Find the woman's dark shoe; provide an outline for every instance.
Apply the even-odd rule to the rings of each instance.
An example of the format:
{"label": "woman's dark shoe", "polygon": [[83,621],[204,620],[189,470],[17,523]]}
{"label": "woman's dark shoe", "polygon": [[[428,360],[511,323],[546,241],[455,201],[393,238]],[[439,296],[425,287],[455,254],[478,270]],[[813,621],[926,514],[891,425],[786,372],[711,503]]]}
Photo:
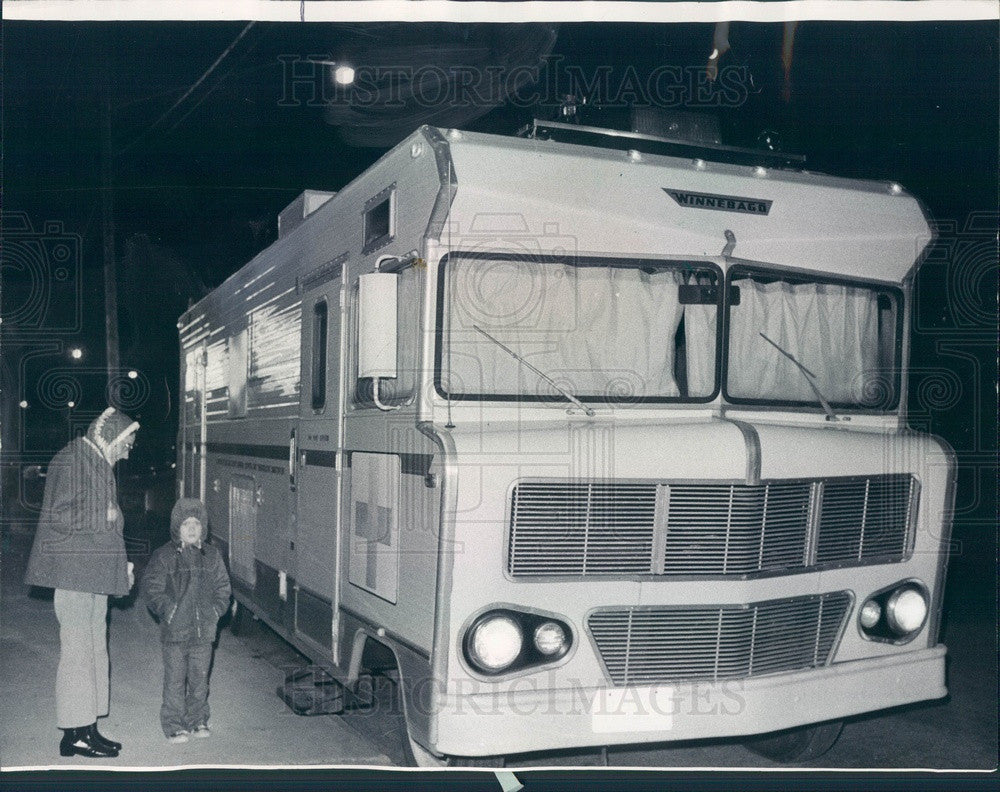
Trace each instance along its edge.
{"label": "woman's dark shoe", "polygon": [[60,755],[65,757],[78,755],[90,758],[113,758],[118,756],[118,751],[104,746],[93,739],[90,733],[90,726],[77,728],[65,729],[59,748]]}
{"label": "woman's dark shoe", "polygon": [[108,749],[113,751],[120,752],[122,745],[118,742],[105,737],[98,731],[96,722],[88,727],[89,731],[89,735],[92,741],[103,746]]}

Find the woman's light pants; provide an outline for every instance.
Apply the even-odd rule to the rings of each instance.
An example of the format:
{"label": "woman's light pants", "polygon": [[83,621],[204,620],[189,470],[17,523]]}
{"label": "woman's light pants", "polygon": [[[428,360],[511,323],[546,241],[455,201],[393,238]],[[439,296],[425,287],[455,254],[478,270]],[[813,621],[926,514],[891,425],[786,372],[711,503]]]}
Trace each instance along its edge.
{"label": "woman's light pants", "polygon": [[107,595],[56,589],[54,595],[55,612],[60,626],[60,654],[56,678],[56,710],[57,726],[62,729],[76,728],[94,723],[98,717],[107,716],[109,709],[109,662],[107,646]]}

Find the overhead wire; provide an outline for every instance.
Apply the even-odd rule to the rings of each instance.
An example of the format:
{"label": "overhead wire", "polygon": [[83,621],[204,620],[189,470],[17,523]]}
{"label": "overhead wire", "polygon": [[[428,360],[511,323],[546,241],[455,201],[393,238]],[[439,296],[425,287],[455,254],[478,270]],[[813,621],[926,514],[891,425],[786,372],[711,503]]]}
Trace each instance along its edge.
{"label": "overhead wire", "polygon": [[[133,147],[147,135],[154,131],[211,75],[255,25],[256,21],[250,21],[202,75],[186,90],[183,95],[130,143],[119,149],[118,154],[124,153]],[[191,111],[186,114],[167,131],[171,131],[189,115]],[[200,100],[195,107],[201,104]]]}

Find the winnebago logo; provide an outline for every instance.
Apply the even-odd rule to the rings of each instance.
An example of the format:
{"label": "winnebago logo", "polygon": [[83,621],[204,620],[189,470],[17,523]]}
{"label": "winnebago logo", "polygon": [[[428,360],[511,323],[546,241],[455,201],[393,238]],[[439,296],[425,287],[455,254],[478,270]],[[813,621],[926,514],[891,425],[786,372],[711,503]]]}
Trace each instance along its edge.
{"label": "winnebago logo", "polygon": [[661,188],[681,206],[687,208],[698,208],[754,214],[767,215],[772,204],[771,200],[695,192],[674,190],[667,188]]}

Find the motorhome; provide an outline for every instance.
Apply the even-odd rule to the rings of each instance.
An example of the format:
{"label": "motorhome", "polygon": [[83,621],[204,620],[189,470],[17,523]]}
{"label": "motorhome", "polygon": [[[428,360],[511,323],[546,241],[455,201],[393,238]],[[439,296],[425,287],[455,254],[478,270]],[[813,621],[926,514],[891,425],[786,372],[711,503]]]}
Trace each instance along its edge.
{"label": "motorhome", "polygon": [[421,127],[338,193],[307,191],[280,215],[278,239],[179,318],[184,410],[178,436],[178,490],[207,503],[212,537],[227,554],[237,600],[350,691],[364,675],[372,647],[391,659],[405,717],[407,754],[418,764],[492,762],[518,753],[725,737],[741,738],[775,759],[809,759],[830,746],[848,716],[945,696],[945,648],[938,641],[955,468],[949,446],[907,424],[907,373],[914,273],[934,235],[920,203],[899,185],[810,173],[794,158],[553,124],[537,124],[523,138]]}

